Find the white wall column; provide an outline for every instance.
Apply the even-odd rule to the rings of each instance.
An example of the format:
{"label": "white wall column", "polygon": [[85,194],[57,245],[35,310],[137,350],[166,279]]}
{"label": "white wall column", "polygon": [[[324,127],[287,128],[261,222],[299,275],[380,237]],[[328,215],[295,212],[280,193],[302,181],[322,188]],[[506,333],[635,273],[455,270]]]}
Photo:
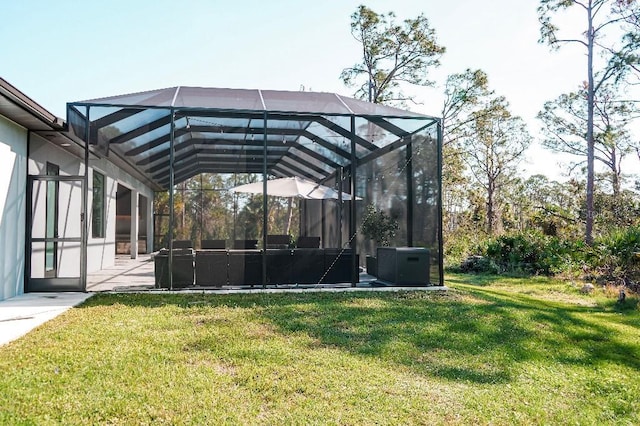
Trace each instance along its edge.
{"label": "white wall column", "polygon": [[138,255],[138,234],[139,212],[139,193],[135,190],[131,190],[131,214],[130,219],[131,223],[130,230],[130,251],[132,259],[136,259]]}
{"label": "white wall column", "polygon": [[33,201],[26,199],[27,175],[27,131],[0,115],[0,301],[24,293],[25,243],[26,204]]}

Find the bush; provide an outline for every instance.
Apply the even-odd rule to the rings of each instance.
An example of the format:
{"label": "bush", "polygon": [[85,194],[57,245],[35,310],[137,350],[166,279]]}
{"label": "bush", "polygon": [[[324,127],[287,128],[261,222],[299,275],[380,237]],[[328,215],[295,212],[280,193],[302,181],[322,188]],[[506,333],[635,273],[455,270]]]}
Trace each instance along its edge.
{"label": "bush", "polygon": [[498,266],[491,260],[485,257],[481,256],[471,256],[461,263],[460,268],[460,272],[469,273],[477,273],[498,274],[500,271]]}
{"label": "bush", "polygon": [[529,233],[521,233],[510,235],[503,235],[488,242],[486,249],[486,256],[495,262],[503,272],[532,274],[550,274],[551,270],[550,257],[546,250],[547,241],[544,235],[537,233],[531,232]]}
{"label": "bush", "polygon": [[486,235],[480,232],[475,232],[464,229],[459,229],[448,234],[445,239],[444,244],[445,266],[448,270],[455,271],[461,271],[460,267],[471,255],[484,253],[479,249],[486,240]]}
{"label": "bush", "polygon": [[536,274],[553,275],[561,273],[587,274],[586,278],[603,284],[610,283],[625,286],[636,292],[640,289],[640,226],[634,226],[615,231],[596,239],[592,247],[588,246],[581,240],[570,240],[544,235],[540,232],[530,231],[504,235],[486,240],[480,244],[472,251],[473,255],[460,263],[460,272],[487,273]]}
{"label": "bush", "polygon": [[602,281],[625,285],[635,290],[640,282],[640,260],[639,256],[640,250],[640,226],[633,226],[625,229],[618,230],[596,239],[593,246],[589,252],[588,261],[592,272]]}
{"label": "bush", "polygon": [[366,208],[361,227],[362,234],[367,238],[374,240],[378,245],[385,246],[389,246],[392,240],[395,236],[399,228],[398,221],[390,216],[382,210],[378,210],[373,204],[369,204]]}
{"label": "bush", "polygon": [[539,274],[548,275],[553,275],[564,272],[582,270],[584,262],[584,243],[564,240],[534,231],[526,231],[492,238],[479,245],[474,252],[475,256],[470,257],[461,263],[460,270],[464,272],[503,273],[535,275]]}

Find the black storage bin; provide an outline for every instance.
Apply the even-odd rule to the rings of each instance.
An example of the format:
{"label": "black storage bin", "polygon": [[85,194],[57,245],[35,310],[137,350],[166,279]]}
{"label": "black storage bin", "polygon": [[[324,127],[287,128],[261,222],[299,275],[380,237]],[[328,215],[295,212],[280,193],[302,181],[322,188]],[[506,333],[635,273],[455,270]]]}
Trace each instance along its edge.
{"label": "black storage bin", "polygon": [[201,286],[208,286],[221,287],[227,284],[228,278],[228,255],[226,250],[200,250],[196,251],[195,262],[195,267],[196,285]]}
{"label": "black storage bin", "polygon": [[[194,285],[194,257],[192,249],[173,249],[173,288],[182,288]],[[155,285],[159,288],[170,288],[169,271],[169,249],[161,249],[154,258]]]}
{"label": "black storage bin", "polygon": [[429,269],[430,265],[429,256],[430,254],[428,249],[415,247],[377,247],[377,276],[378,280],[398,285],[415,286],[426,286],[430,284],[429,275]]}
{"label": "black storage bin", "polygon": [[253,286],[262,284],[262,255],[260,250],[230,250],[228,260],[228,277],[229,285],[249,285]]}
{"label": "black storage bin", "polygon": [[320,249],[306,248],[300,248],[293,250],[293,265],[292,269],[293,275],[293,282],[301,284],[318,284],[323,276],[325,270],[324,265],[324,250]]}

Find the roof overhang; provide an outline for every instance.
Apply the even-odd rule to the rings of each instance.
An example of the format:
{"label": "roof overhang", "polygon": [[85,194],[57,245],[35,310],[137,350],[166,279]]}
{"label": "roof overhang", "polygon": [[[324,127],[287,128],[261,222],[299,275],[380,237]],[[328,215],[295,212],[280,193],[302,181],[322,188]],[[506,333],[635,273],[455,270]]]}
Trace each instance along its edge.
{"label": "roof overhang", "polygon": [[18,125],[44,138],[60,148],[79,158],[83,158],[84,148],[84,143],[81,139],[75,138],[66,132],[67,128],[64,120],[56,116],[37,103],[32,99],[2,78],[0,78],[0,115],[4,116]]}

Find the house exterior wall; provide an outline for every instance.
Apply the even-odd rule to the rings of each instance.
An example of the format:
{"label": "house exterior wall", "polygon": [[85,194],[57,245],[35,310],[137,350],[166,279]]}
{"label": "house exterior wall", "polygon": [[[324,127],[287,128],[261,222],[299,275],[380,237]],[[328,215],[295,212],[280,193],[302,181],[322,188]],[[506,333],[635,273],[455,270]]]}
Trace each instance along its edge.
{"label": "house exterior wall", "polygon": [[[118,183],[123,185],[153,199],[153,191],[105,159],[92,159],[89,163],[87,220],[89,224],[87,244],[87,273],[94,272],[115,264],[116,214],[116,195]],[[83,161],[43,138],[34,135],[31,140],[29,155],[29,175],[45,175],[47,162],[53,163],[60,167],[60,175],[82,175],[84,171]],[[82,200],[81,190],[78,186],[65,185],[61,182],[59,195],[60,205],[58,226],[61,234],[63,229],[68,232],[67,236],[79,236],[81,222],[72,218],[79,218]],[[92,217],[92,205],[93,177],[94,169],[105,176],[105,229],[104,238],[93,238],[91,229]],[[78,267],[80,256],[79,245],[68,244],[64,248],[64,253],[60,253],[59,276],[80,276]],[[43,274],[44,258],[34,258],[32,276],[37,277]],[[45,216],[41,215],[34,219],[33,229],[42,229]],[[36,275],[34,268],[38,268],[40,275]],[[71,223],[62,223],[69,218]]]}
{"label": "house exterior wall", "polygon": [[27,165],[27,130],[0,116],[0,301],[23,293],[24,289],[25,243],[26,187]]}
{"label": "house exterior wall", "polygon": [[[133,190],[153,201],[154,193],[150,188],[128,174],[104,158],[95,160],[90,163],[90,174],[94,169],[105,175],[106,181],[106,195],[107,199],[106,216],[106,221],[107,227],[105,236],[109,239],[109,247],[104,249],[105,255],[107,250],[113,260],[115,256],[116,232],[116,197],[118,184],[122,185],[131,190]],[[103,249],[99,244],[93,245],[91,235],[89,235],[88,250],[88,257],[95,256],[97,258],[103,255]],[[90,175],[89,184],[89,220],[91,220],[92,208],[91,210],[92,201],[91,197],[92,191],[92,175]],[[101,267],[93,269],[88,265],[88,271],[90,272],[101,269]],[[152,244],[147,244],[147,250],[149,253],[152,249]],[[112,266],[113,262],[106,266]],[[154,234],[148,231],[147,238],[149,233]]]}

